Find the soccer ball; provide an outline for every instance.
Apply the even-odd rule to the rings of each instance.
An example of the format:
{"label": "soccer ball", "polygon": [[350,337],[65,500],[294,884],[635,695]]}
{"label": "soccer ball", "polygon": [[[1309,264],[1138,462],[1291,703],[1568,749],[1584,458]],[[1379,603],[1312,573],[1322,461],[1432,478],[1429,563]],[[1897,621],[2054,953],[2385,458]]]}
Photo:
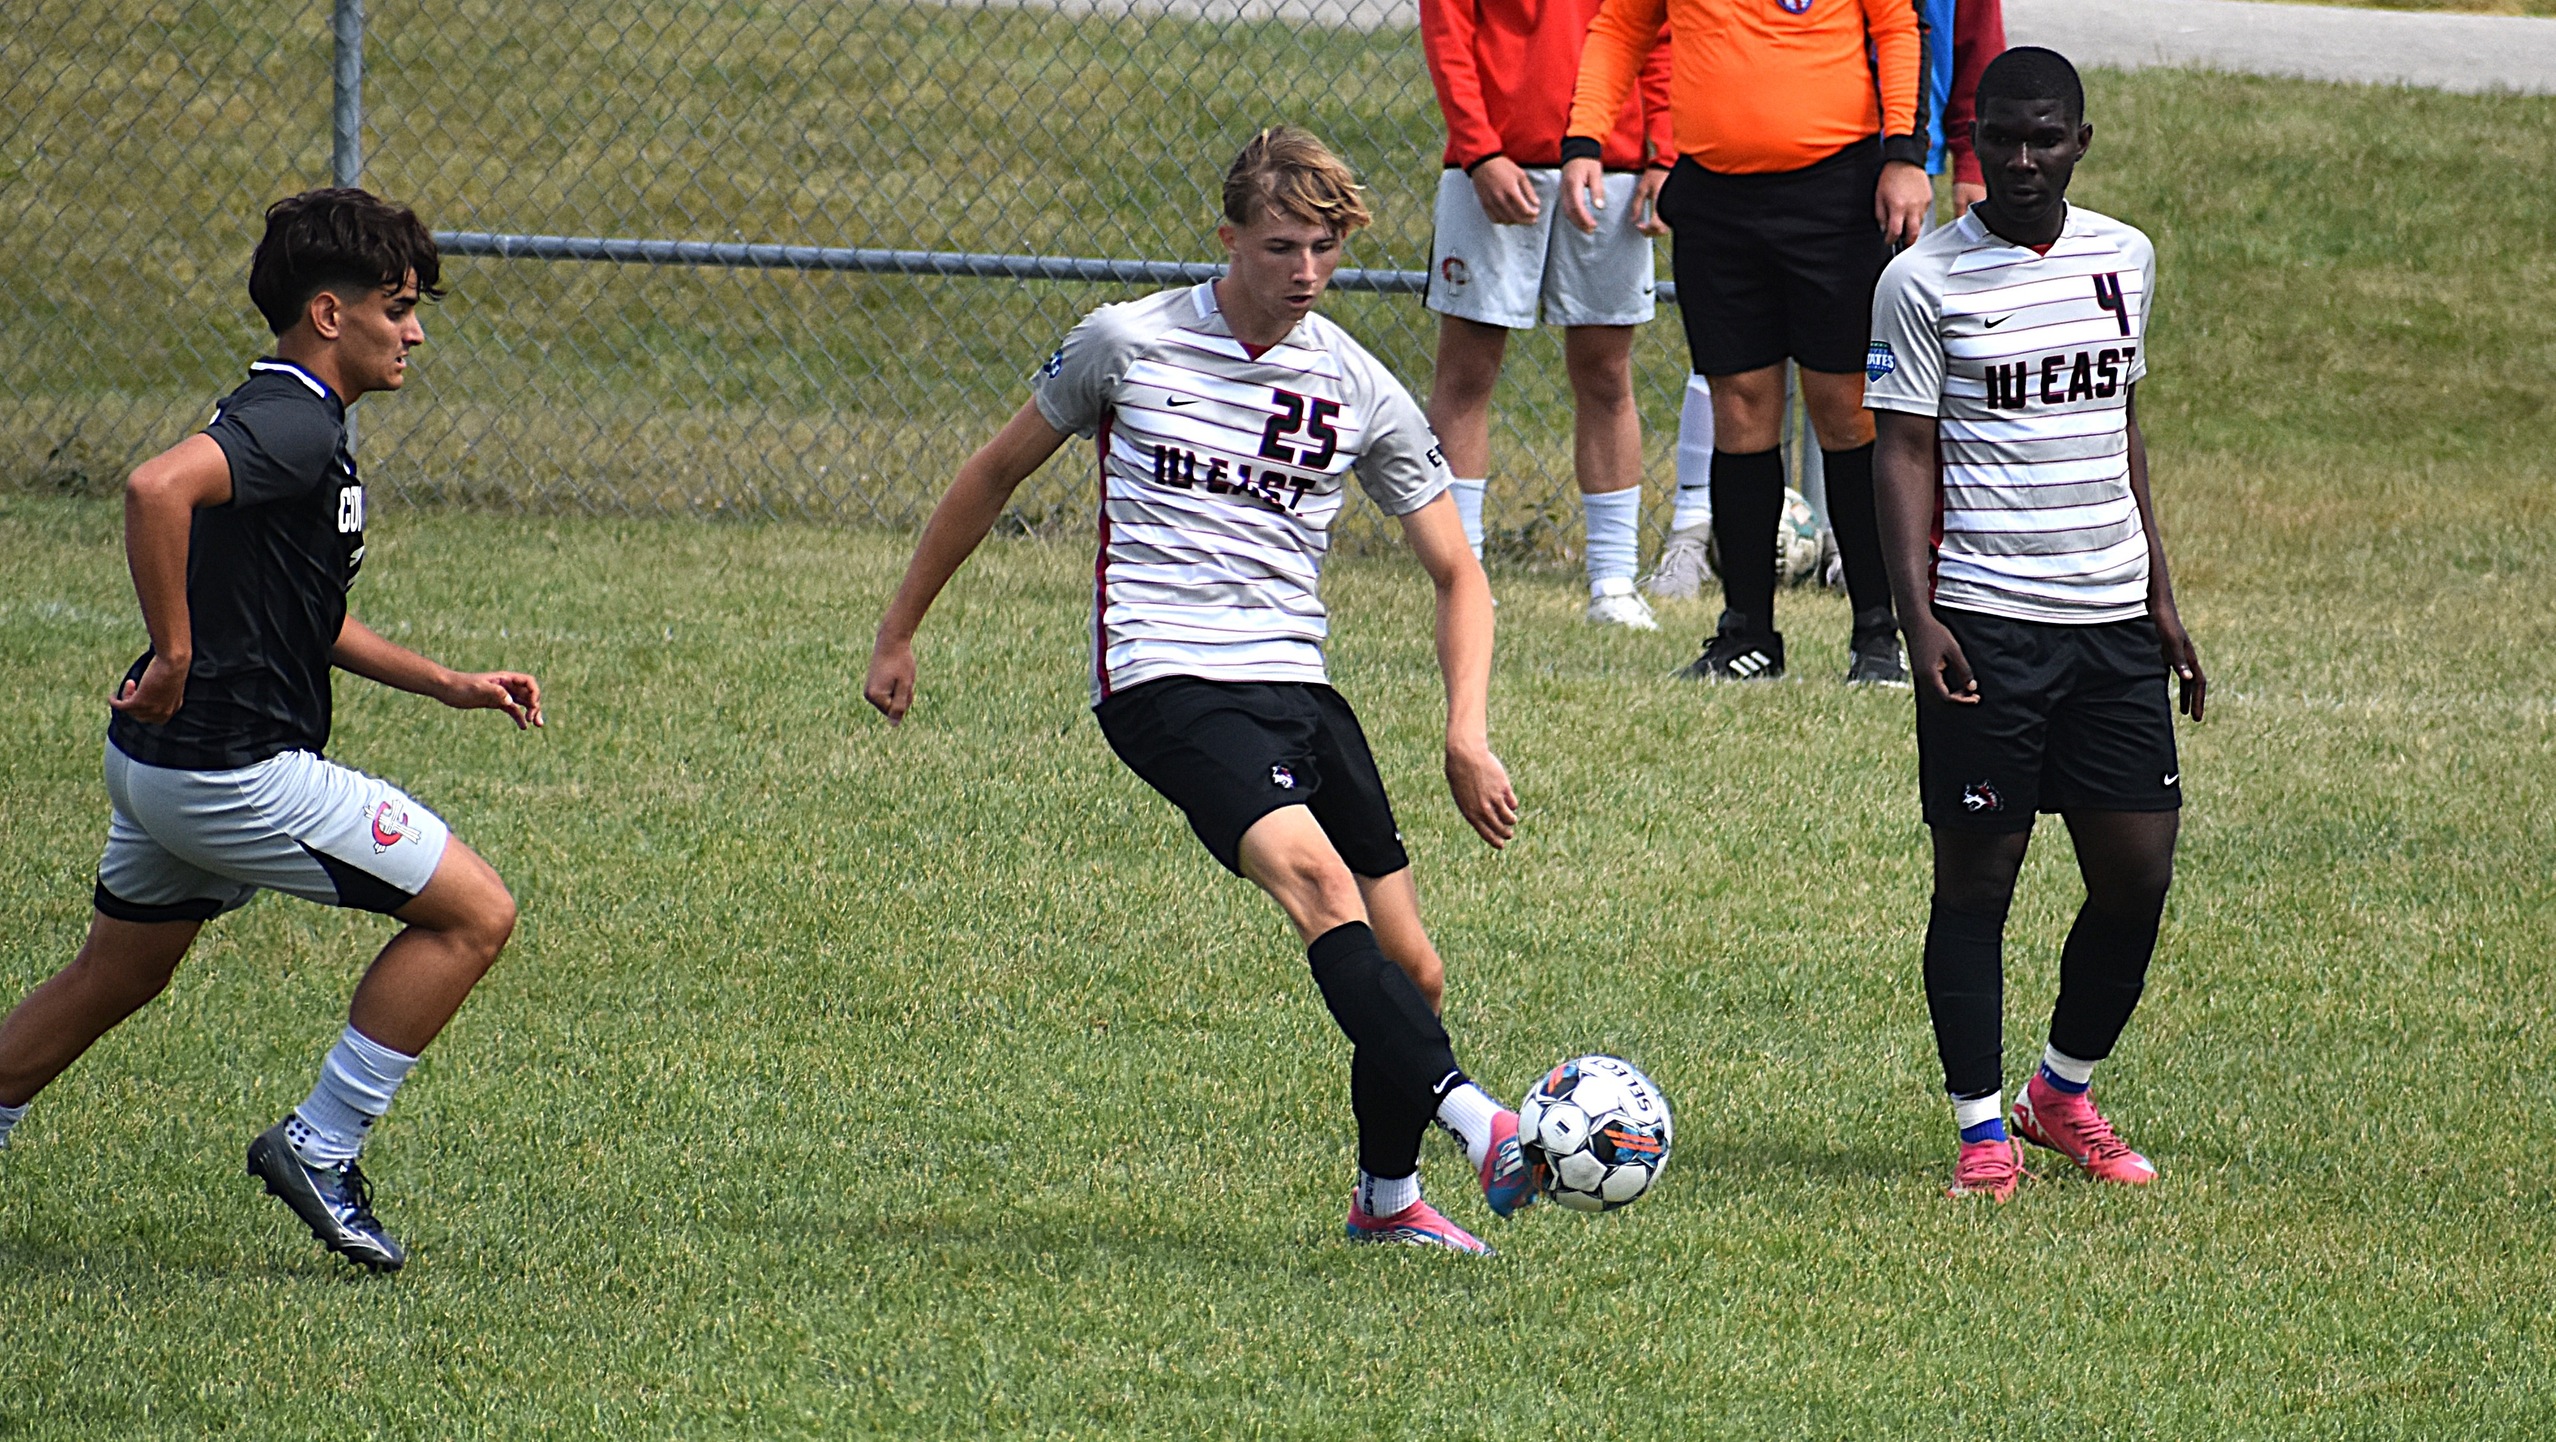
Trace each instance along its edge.
{"label": "soccer ball", "polygon": [[[1800,586],[1816,579],[1834,543],[1819,526],[1815,511],[1799,491],[1787,488],[1775,536],[1775,570],[1779,585]],[[1708,537],[1707,565],[1717,577],[1723,574],[1718,530]]]}
{"label": "soccer ball", "polygon": [[1648,1191],[1669,1156],[1673,1128],[1669,1108],[1656,1087],[1638,1069],[1615,1057],[1592,1055],[1561,1063],[1533,1087],[1519,1108],[1519,1141],[1529,1161],[1541,1167],[1545,1194],[1562,1207],[1583,1212],[1609,1211],[1628,1204]]}

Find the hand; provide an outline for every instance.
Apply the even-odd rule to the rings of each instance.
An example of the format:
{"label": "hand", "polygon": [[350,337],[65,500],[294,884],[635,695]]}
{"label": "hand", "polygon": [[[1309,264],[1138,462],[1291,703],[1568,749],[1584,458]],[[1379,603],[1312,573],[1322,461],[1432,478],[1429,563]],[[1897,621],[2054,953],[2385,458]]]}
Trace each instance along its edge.
{"label": "hand", "polygon": [[912,705],[915,688],[916,664],[909,641],[893,641],[883,635],[876,641],[864,685],[864,698],[885,716],[891,726],[899,724]]}
{"label": "hand", "polygon": [[1503,848],[1515,833],[1519,810],[1516,795],[1503,765],[1485,744],[1448,742],[1444,770],[1459,812],[1484,840],[1495,849]]}
{"label": "hand", "polygon": [[1635,230],[1646,236],[1656,237],[1670,234],[1670,227],[1658,215],[1657,200],[1670,173],[1666,168],[1650,168],[1643,171],[1634,194]]}
{"label": "hand", "polygon": [[1598,213],[1605,209],[1603,162],[1595,159],[1579,158],[1565,162],[1561,171],[1560,192],[1566,221],[1585,234],[1595,234],[1599,227]]}
{"label": "hand", "polygon": [[456,673],[438,698],[454,709],[496,709],[505,712],[520,729],[545,725],[537,680],[527,674],[501,671],[484,673]]}
{"label": "hand", "polygon": [[185,662],[174,662],[155,652],[138,682],[129,680],[121,684],[118,692],[109,702],[113,710],[148,725],[164,724],[173,717],[183,704],[185,683],[191,666]]}
{"label": "hand", "polygon": [[1922,614],[1907,621],[1903,627],[1912,667],[1935,699],[1955,704],[1976,705],[1980,700],[1976,680],[1957,640],[1940,621]]}
{"label": "hand", "polygon": [[1886,162],[1876,187],[1875,214],[1887,240],[1898,247],[1912,244],[1922,236],[1933,202],[1932,182],[1922,167],[1907,161]]}
{"label": "hand", "polygon": [[1519,225],[1531,223],[1539,218],[1541,207],[1532,182],[1524,169],[1504,156],[1496,155],[1474,165],[1470,175],[1478,200],[1486,216],[1496,224]]}
{"label": "hand", "polygon": [[1987,196],[1987,190],[1983,183],[1957,182],[1951,187],[1957,215],[1984,201]]}
{"label": "hand", "polygon": [[2162,659],[2169,670],[2179,679],[2179,710],[2196,722],[2203,719],[2207,682],[2195,644],[2180,622],[2178,613],[2170,606],[2153,609],[2153,621],[2159,637]]}

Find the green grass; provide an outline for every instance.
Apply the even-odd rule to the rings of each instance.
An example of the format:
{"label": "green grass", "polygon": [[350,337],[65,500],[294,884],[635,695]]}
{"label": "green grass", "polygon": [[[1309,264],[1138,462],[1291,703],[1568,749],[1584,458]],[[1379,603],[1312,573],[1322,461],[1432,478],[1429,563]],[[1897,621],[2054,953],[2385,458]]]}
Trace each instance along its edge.
{"label": "green grass", "polygon": [[[1352,555],[1334,573],[1335,674],[1369,720],[1453,974],[1450,1013],[1466,1063],[1506,1093],[1567,1052],[1615,1049],[1650,1068],[1681,1110],[1680,1151],[1659,1194],[1615,1218],[1535,1215],[1496,1229],[1497,1262],[1352,1251],[1334,1237],[1351,1157],[1341,1051],[1275,911],[1204,858],[1171,811],[1115,766],[1082,711],[1086,556],[1080,536],[994,543],[926,630],[922,708],[892,733],[857,703],[867,632],[903,557],[900,536],[810,527],[501,516],[380,502],[359,613],[455,663],[534,668],[550,685],[555,724],[536,737],[350,682],[335,750],[416,789],[505,871],[525,906],[520,938],[388,1118],[368,1161],[417,1262],[387,1283],[348,1277],[237,1173],[244,1141],[300,1097],[381,923],[271,898],[213,928],[173,990],[49,1090],[0,1162],[0,1436],[1132,1435],[2442,1438],[2541,1436],[2556,1386],[2556,1088],[2546,1069],[2556,893],[2546,819],[2556,807],[2556,447],[2549,440],[2556,104],[2150,73],[2098,79],[2084,200],[2149,228],[2165,260],[2155,371],[2141,398],[2187,611],[2217,680],[2210,722],[2183,732],[2192,809],[2152,994],[2104,1081],[2106,1103],[2168,1175],[2141,1196],[2045,1179],[2002,1210],[1942,1203],[1949,1140],[1916,975],[1926,881],[1905,700],[1843,692],[1843,603],[1787,599],[1799,681],[1701,693],[1664,679],[1710,618],[1687,607],[1655,638],[1589,634],[1567,573],[1504,561],[1494,731],[1529,808],[1520,843],[1495,858],[1465,833],[1437,784],[1425,586],[1406,561]],[[0,996],[32,986],[76,944],[104,817],[95,765],[104,689],[140,643],[109,503],[0,490]],[[2029,864],[2010,942],[2009,1058],[2033,1054],[2074,892],[2064,835],[2053,827]],[[478,395],[430,361],[416,393],[366,409],[373,466],[393,477]],[[1461,1221],[1483,1217],[1436,1142],[1426,1168]],[[445,363],[472,342],[460,299],[444,313]],[[924,434],[911,454],[945,470],[957,448]],[[730,352],[675,325],[697,366]]]}

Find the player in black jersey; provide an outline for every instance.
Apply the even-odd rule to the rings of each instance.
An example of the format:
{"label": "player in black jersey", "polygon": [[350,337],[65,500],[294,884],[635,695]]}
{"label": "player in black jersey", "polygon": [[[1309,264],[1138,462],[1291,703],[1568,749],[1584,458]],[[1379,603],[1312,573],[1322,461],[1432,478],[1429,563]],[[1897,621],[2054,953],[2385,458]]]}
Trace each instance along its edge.
{"label": "player in black jersey", "polygon": [[126,552],[151,642],[112,697],[105,771],[114,810],[86,942],[70,965],[30,993],[0,1026],[0,1146],[36,1094],[101,1036],[161,992],[205,922],[267,889],[393,916],[405,924],[367,970],[310,1097],[250,1145],[248,1171],[294,1210],[328,1248],[374,1271],[398,1269],[406,1254],[375,1218],[356,1154],[424,1047],[440,1032],[507,942],[517,913],[503,881],[429,810],[389,784],[322,758],[331,723],[331,666],[462,709],[502,709],[521,727],[542,724],[539,686],[529,674],[456,672],[380,637],[348,614],[346,597],[364,557],[365,496],[346,437],[346,406],[361,396],[402,386],[409,351],[424,340],[416,306],[440,295],[437,247],[413,214],[357,189],[319,189],[271,206],[252,264],[248,290],[278,341],[200,432],[137,468],[126,487]]}

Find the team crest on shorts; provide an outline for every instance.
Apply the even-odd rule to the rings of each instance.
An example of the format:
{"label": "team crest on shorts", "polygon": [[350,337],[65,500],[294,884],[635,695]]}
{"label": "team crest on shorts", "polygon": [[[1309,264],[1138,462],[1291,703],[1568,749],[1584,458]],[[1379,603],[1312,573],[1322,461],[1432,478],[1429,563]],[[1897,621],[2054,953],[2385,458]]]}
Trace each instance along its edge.
{"label": "team crest on shorts", "polygon": [[1273,764],[1270,771],[1270,778],[1273,784],[1282,789],[1294,789],[1296,780],[1291,770],[1283,764]]}
{"label": "team crest on shorts", "polygon": [[1465,260],[1456,256],[1449,256],[1440,264],[1440,274],[1448,285],[1460,287],[1469,283],[1469,268]]}
{"label": "team crest on shorts", "polygon": [[2003,810],[2003,800],[1991,781],[1984,779],[1965,786],[1960,800],[1964,810],[1972,814],[1995,813]]}
{"label": "team crest on shorts", "polygon": [[378,805],[371,818],[371,839],[378,855],[410,836],[410,818],[406,812],[397,810],[394,803],[385,800]]}
{"label": "team crest on shorts", "polygon": [[1865,365],[1866,374],[1869,382],[1877,382],[1896,369],[1895,352],[1887,341],[1875,340],[1869,344]]}

